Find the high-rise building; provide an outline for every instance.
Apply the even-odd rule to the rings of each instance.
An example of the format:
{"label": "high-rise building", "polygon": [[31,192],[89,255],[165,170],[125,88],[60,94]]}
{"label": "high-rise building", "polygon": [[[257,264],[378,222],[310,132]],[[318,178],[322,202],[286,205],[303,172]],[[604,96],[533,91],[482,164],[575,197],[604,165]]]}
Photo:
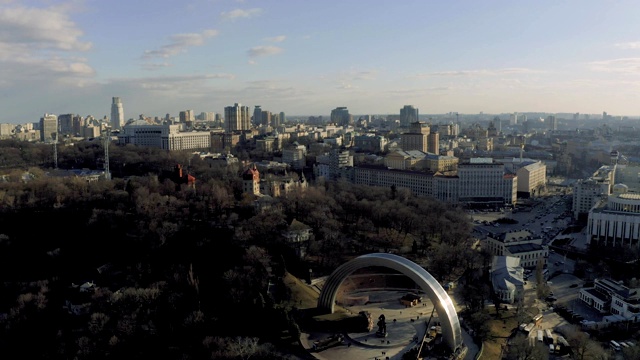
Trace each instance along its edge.
{"label": "high-rise building", "polygon": [[427,124],[419,122],[414,122],[410,124],[410,130],[407,132],[401,135],[401,146],[402,150],[406,151],[415,150],[419,150],[423,152],[427,152],[428,148],[428,136],[430,133],[430,128]]}
{"label": "high-rise building", "polygon": [[58,122],[59,130],[62,135],[74,135],[80,133],[80,129],[82,122],[82,118],[80,115],[70,114],[63,114],[58,116]]}
{"label": "high-rise building", "polygon": [[437,132],[433,132],[428,135],[428,139],[427,144],[428,145],[427,150],[430,154],[431,153],[439,155],[440,154],[439,147],[439,133]]}
{"label": "high-rise building", "polygon": [[197,116],[197,120],[206,121],[214,121],[215,117],[215,113],[213,112],[202,112]]}
{"label": "high-rise building", "polygon": [[278,114],[271,114],[271,126],[275,128],[281,125],[280,115],[283,114],[282,112]]}
{"label": "high-rise building", "polygon": [[260,105],[256,105],[254,108],[253,117],[253,121],[252,121],[254,126],[258,126],[262,124],[262,114],[263,112]]}
{"label": "high-rise building", "polygon": [[518,123],[518,114],[516,113],[512,113],[514,114],[510,114],[509,125],[517,125]]}
{"label": "high-rise building", "polygon": [[331,111],[331,122],[334,123],[339,126],[347,126],[351,124],[352,124],[353,120],[352,121],[352,116],[348,111],[347,107],[337,107]]}
{"label": "high-rise building", "polygon": [[43,117],[41,117],[40,122],[40,141],[47,143],[51,143],[57,140],[58,136],[58,118],[56,115],[50,114],[45,113]]}
{"label": "high-rise building", "polygon": [[286,117],[284,112],[280,112],[279,117],[279,124],[285,124],[286,122]]}
{"label": "high-rise building", "polygon": [[263,110],[261,114],[261,120],[260,125],[266,126],[270,126],[271,124],[271,112]]}
{"label": "high-rise building", "polygon": [[550,116],[547,116],[546,121],[548,129],[552,130],[553,131],[557,130],[557,121],[556,116],[552,115],[548,115]]}
{"label": "high-rise building", "polygon": [[500,134],[502,131],[501,125],[502,125],[501,119],[497,116],[493,119],[494,123],[495,124],[497,133]]}
{"label": "high-rise building", "polygon": [[190,127],[192,126],[195,119],[193,110],[183,110],[185,111],[180,111],[179,116],[179,120],[181,124],[184,124],[188,126],[186,127]]}
{"label": "high-rise building", "polygon": [[120,97],[112,97],[111,114],[111,126],[113,130],[121,129],[124,124],[124,118],[123,105]]}
{"label": "high-rise building", "polygon": [[407,127],[411,124],[419,121],[419,113],[418,109],[411,105],[406,105],[401,109],[400,110],[400,125],[403,126]]}
{"label": "high-rise building", "polygon": [[226,133],[231,133],[235,131],[248,130],[250,129],[250,125],[249,108],[238,103],[235,103],[234,106],[228,106],[224,108],[225,130]]}

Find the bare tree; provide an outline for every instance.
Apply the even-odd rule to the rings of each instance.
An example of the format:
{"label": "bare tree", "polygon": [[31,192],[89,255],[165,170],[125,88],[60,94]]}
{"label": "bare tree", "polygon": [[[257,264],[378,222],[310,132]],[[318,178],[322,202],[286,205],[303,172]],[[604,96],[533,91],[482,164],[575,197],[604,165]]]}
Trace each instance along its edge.
{"label": "bare tree", "polygon": [[531,338],[523,334],[517,334],[514,338],[509,341],[506,358],[509,360],[548,360],[548,349],[540,343],[532,343]]}
{"label": "bare tree", "polygon": [[597,342],[590,339],[588,334],[582,331],[577,327],[573,325],[566,333],[568,341],[574,353],[574,358],[578,360],[595,360],[602,359],[605,354],[604,349]]}

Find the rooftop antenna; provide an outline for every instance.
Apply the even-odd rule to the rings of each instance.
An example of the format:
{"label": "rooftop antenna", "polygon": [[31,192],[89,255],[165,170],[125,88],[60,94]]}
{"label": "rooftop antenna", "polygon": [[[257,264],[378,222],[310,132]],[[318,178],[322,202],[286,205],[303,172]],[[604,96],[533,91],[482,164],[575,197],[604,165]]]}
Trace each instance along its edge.
{"label": "rooftop antenna", "polygon": [[106,128],[103,134],[104,147],[105,155],[104,167],[105,173],[105,179],[107,180],[111,180],[111,176],[109,166],[109,143],[110,141],[109,130],[110,129]]}

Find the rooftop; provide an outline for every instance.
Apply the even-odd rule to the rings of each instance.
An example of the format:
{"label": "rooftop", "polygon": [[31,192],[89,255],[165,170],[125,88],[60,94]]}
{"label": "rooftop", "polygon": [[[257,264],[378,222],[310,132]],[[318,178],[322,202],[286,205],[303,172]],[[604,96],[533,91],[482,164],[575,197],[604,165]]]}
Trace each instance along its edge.
{"label": "rooftop", "polygon": [[541,245],[532,243],[523,243],[525,244],[521,244],[506,246],[507,250],[512,254],[524,253],[544,250],[544,249]]}

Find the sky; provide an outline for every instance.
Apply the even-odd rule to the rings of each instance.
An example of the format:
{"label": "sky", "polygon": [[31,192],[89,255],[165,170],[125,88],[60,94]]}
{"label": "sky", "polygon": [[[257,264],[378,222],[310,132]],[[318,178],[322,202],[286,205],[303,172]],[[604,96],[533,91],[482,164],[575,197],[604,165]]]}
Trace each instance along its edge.
{"label": "sky", "polygon": [[333,107],[346,106],[352,114],[398,114],[403,105],[415,105],[423,115],[457,112],[462,114],[528,112],[603,113],[632,116],[640,113],[640,1],[578,0],[501,1],[485,0],[432,1],[428,0],[243,0],[0,0],[0,123],[36,122],[46,113],[109,116],[112,97],[121,97],[126,119],[144,116],[176,116],[183,110],[222,112],[234,103],[290,115],[328,115]]}

